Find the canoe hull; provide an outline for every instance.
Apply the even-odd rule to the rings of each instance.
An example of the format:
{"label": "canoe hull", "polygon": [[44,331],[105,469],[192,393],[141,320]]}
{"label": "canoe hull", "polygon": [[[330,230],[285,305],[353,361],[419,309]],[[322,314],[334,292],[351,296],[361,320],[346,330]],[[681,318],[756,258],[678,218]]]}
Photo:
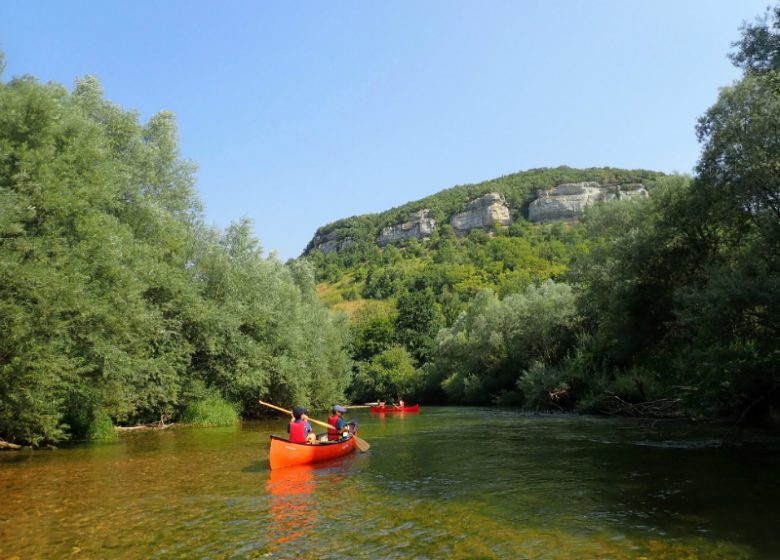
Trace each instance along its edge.
{"label": "canoe hull", "polygon": [[271,436],[269,455],[270,468],[274,469],[320,462],[336,458],[351,453],[355,447],[355,439],[351,436],[345,440],[314,445],[293,443],[286,439],[276,436]]}
{"label": "canoe hull", "polygon": [[407,412],[419,412],[419,404],[411,406],[399,407],[384,407],[384,408],[372,406],[370,410],[372,414],[373,413],[384,413]]}

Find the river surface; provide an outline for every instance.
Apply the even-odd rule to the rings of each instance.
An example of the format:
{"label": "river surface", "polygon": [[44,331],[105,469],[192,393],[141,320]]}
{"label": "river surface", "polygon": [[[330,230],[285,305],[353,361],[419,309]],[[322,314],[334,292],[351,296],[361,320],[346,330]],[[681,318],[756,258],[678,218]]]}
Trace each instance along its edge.
{"label": "river surface", "polygon": [[706,559],[780,559],[780,449],[772,443],[725,451],[711,428],[661,422],[554,415],[530,415],[515,411],[479,408],[423,407],[419,414],[377,416],[359,410],[360,436],[371,444],[370,452],[354,454],[314,468],[267,469],[268,435],[284,431],[285,419],[246,423],[234,428],[175,428],[164,431],[127,434],[112,442],[82,443],[51,451],[0,453],[0,558],[300,558],[323,559],[360,558],[417,559],[456,558],[559,559]]}

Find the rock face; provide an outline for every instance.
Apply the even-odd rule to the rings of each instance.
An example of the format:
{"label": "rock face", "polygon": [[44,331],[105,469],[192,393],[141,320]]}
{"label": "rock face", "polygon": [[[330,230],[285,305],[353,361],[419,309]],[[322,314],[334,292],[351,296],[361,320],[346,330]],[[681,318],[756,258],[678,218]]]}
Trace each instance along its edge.
{"label": "rock face", "polygon": [[409,214],[407,221],[400,224],[384,227],[375,242],[381,247],[391,244],[397,244],[412,238],[416,238],[420,240],[430,238],[433,232],[435,226],[435,222],[429,215],[431,210],[427,209],[423,209]]}
{"label": "rock face", "polygon": [[573,220],[579,218],[583,209],[587,206],[603,201],[646,198],[650,195],[642,184],[632,184],[621,186],[602,186],[598,183],[592,182],[561,184],[550,190],[537,192],[537,198],[529,205],[528,214],[528,220],[535,223],[558,220]]}
{"label": "rock face", "polygon": [[[604,186],[596,182],[565,183],[548,190],[538,190],[536,199],[528,206],[528,221],[535,223],[559,220],[571,221],[580,217],[584,208],[598,202],[605,201],[646,198],[650,195],[642,184],[631,184]],[[496,192],[489,192],[469,202],[462,211],[450,217],[448,221],[457,235],[464,236],[474,229],[490,229],[496,224],[507,227],[511,222],[511,212],[503,195]],[[437,224],[427,208],[409,214],[405,222],[383,227],[376,238],[377,246],[384,247],[391,244],[397,245],[414,238],[422,241],[430,238]],[[343,227],[324,234],[317,233],[307,247],[304,253],[319,250],[326,254],[341,251],[358,239],[364,240],[360,231],[355,232],[348,227]]]}
{"label": "rock face", "polygon": [[464,211],[451,217],[449,222],[456,234],[461,236],[476,228],[489,229],[495,224],[506,226],[511,223],[511,212],[507,206],[505,198],[500,193],[490,192],[468,203]]}
{"label": "rock face", "polygon": [[625,200],[640,199],[649,197],[649,193],[646,189],[643,184],[639,183],[634,184],[629,184],[616,187],[617,191],[616,196],[618,200]]}
{"label": "rock face", "polygon": [[342,237],[337,231],[333,231],[323,236],[315,237],[310,244],[311,250],[320,250],[325,254],[341,251],[353,241],[351,237]]}

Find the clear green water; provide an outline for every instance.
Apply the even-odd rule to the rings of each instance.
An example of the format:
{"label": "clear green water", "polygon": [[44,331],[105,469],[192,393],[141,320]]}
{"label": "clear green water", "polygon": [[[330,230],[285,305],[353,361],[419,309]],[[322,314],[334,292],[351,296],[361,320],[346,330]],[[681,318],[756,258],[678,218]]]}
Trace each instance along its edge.
{"label": "clear green water", "polygon": [[184,429],[131,434],[111,443],[79,444],[60,450],[0,454],[0,558],[512,558],[525,559],[646,558],[693,559],[780,558],[780,449],[770,444],[731,452],[719,448],[718,434],[687,425],[567,416],[534,416],[506,410],[423,407],[420,414],[375,416],[360,411],[361,436],[373,446],[367,454],[357,453],[320,467],[267,470],[268,435],[284,431],[284,420],[247,423],[238,428]]}

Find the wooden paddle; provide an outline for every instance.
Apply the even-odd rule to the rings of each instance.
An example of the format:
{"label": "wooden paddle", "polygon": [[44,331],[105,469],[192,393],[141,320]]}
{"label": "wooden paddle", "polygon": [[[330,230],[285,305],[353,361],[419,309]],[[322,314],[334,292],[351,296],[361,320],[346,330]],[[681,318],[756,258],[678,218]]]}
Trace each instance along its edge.
{"label": "wooden paddle", "polygon": [[[370,444],[353,433],[353,436],[356,446],[360,452],[367,452],[370,448]],[[292,411],[284,409],[275,405],[259,400],[259,403],[270,408],[280,411],[292,416]],[[333,428],[332,425],[310,418],[308,418],[309,421],[327,428]]]}

